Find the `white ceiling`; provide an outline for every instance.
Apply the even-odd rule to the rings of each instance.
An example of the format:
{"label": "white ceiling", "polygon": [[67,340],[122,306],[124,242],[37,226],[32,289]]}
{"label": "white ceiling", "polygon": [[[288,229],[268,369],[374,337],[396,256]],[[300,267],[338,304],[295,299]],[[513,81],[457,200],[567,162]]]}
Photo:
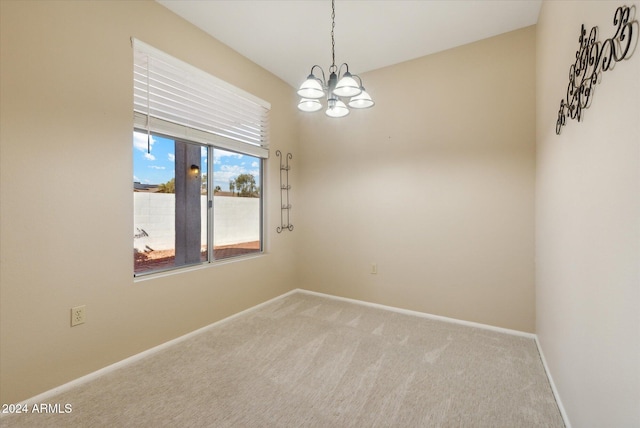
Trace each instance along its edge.
{"label": "white ceiling", "polygon": [[[336,0],[335,44],[336,64],[347,62],[352,73],[357,74],[402,62],[535,24],[537,20],[542,0]],[[159,3],[295,87],[299,86],[309,73],[312,65],[319,64],[326,72],[331,63],[331,0],[155,0]]]}

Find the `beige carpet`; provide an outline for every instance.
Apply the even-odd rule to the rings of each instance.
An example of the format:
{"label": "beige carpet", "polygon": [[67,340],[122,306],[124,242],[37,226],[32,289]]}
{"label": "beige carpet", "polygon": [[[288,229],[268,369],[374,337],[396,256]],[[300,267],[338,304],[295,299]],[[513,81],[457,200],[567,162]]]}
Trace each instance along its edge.
{"label": "beige carpet", "polygon": [[511,335],[413,316],[303,293],[295,293],[208,329],[204,333],[50,399],[48,403],[72,404],[72,413],[16,415],[0,419],[0,424],[7,427],[388,427],[558,427],[564,426],[533,339]]}

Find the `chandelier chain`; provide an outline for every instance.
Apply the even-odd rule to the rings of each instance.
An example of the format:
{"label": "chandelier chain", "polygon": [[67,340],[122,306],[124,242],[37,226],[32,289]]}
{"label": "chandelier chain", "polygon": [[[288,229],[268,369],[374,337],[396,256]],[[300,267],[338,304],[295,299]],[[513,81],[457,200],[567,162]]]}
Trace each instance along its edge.
{"label": "chandelier chain", "polygon": [[332,26],[331,30],[332,50],[332,64],[331,68],[335,68],[335,40],[334,36],[335,22],[335,0],[332,0]]}

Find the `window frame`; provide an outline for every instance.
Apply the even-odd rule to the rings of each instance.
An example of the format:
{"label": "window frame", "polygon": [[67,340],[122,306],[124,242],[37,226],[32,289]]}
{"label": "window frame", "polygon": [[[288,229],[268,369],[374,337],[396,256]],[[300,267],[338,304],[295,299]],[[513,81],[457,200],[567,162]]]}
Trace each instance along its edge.
{"label": "window frame", "polygon": [[[207,261],[136,273],[134,264],[134,280],[154,275],[181,271],[263,255],[265,250],[265,171],[269,154],[269,116],[271,104],[263,100],[153,47],[137,39],[131,38],[134,60],[133,75],[133,131],[207,147]],[[256,158],[260,162],[259,211],[259,251],[215,260],[214,209],[215,205],[214,168],[214,150],[222,150]]]}
{"label": "window frame", "polygon": [[[207,260],[178,266],[171,266],[148,271],[136,272],[134,267],[134,279],[146,278],[155,275],[159,275],[204,267],[257,257],[263,255],[265,246],[264,223],[265,218],[264,207],[265,169],[267,162],[262,158],[238,151],[220,147],[216,145],[190,141],[163,133],[152,131],[149,134],[179,142],[196,145],[202,147],[207,147],[207,199],[206,231],[207,241]],[[215,231],[214,222],[215,192],[213,167],[215,149],[252,157],[258,160],[260,173],[259,178],[260,182],[258,199],[259,203],[259,251],[223,258],[215,258]],[[148,130],[134,127],[132,132],[147,133]]]}

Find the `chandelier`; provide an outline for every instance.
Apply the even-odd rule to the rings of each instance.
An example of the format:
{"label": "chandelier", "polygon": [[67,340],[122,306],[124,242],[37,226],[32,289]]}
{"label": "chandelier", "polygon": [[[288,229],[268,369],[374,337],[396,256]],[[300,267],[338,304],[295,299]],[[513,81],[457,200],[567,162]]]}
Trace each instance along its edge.
{"label": "chandelier", "polygon": [[[319,65],[312,66],[310,74],[296,93],[302,98],[297,105],[300,110],[306,112],[314,112],[323,108],[320,99],[327,97],[327,104],[326,115],[330,117],[343,117],[349,114],[349,107],[359,109],[372,107],[374,103],[371,97],[365,90],[359,76],[350,74],[348,63],[343,63],[338,67],[335,63],[335,40],[334,36],[335,20],[335,0],[332,0],[332,24],[331,31],[332,53],[332,64],[329,68],[329,78],[327,82],[324,71]],[[314,69],[319,69],[322,76],[322,80],[314,75]]]}

